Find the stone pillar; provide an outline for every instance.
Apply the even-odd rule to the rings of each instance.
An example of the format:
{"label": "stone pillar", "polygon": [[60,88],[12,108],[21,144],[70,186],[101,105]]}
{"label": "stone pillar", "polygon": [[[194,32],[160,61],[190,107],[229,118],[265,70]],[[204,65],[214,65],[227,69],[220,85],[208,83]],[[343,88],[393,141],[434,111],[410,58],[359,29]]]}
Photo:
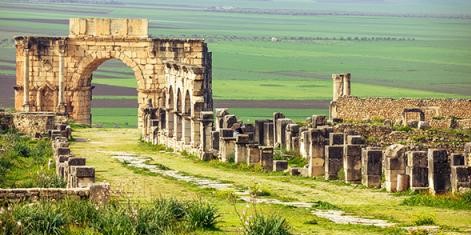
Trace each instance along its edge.
{"label": "stone pillar", "polygon": [[342,145],[335,145],[333,146],[325,146],[325,179],[327,180],[331,180],[338,179],[338,174],[341,169],[342,169],[343,163],[343,154],[344,150]]}
{"label": "stone pillar", "polygon": [[71,166],[70,169],[70,174],[69,178],[70,182],[72,188],[84,188],[88,187],[94,183],[95,183],[95,170],[93,167],[85,166]]}
{"label": "stone pillar", "polygon": [[300,154],[302,157],[307,159],[309,155],[310,143],[310,133],[307,129],[303,129],[305,130],[300,131]]}
{"label": "stone pillar", "polygon": [[279,118],[278,120],[277,118],[275,130],[276,130],[276,139],[275,146],[273,147],[278,147],[278,146],[285,150],[286,146],[286,133],[287,125],[293,123],[291,119],[285,118]]}
{"label": "stone pillar", "polygon": [[295,137],[299,137],[299,125],[297,124],[292,123],[287,125],[285,133],[285,141],[286,151],[299,151],[299,148],[296,149],[294,145],[296,144],[293,141]]}
{"label": "stone pillar", "polygon": [[271,145],[275,146],[279,141],[277,135],[277,120],[281,118],[285,118],[284,114],[279,112],[275,112],[274,114],[273,112],[273,141]]}
{"label": "stone pillar", "polygon": [[219,136],[220,132],[218,131],[212,131],[211,134],[211,146],[212,150],[218,152],[219,150],[219,142],[220,134]]}
{"label": "stone pillar", "polygon": [[343,74],[343,94],[341,95],[346,96],[350,96],[351,94],[351,87],[350,82],[351,74],[349,73],[345,73],[347,74]]}
{"label": "stone pillar", "polygon": [[247,150],[247,165],[255,165],[260,163],[260,152],[259,145],[255,144],[249,144]]}
{"label": "stone pillar", "polygon": [[410,179],[409,175],[404,174],[401,174],[397,175],[397,186],[396,191],[399,192],[403,192],[408,190],[409,188],[409,183]]}
{"label": "stone pillar", "polygon": [[266,171],[272,171],[273,169],[273,149],[272,147],[262,146],[260,148],[260,160],[262,168]]}
{"label": "stone pillar", "polygon": [[384,152],[384,159],[385,157],[384,163],[385,183],[385,187],[388,192],[395,192],[397,188],[397,175],[401,174],[405,174],[406,157],[405,152],[406,154],[406,147],[400,144],[396,144],[387,147]]}
{"label": "stone pillar", "polygon": [[217,108],[219,109],[215,109],[216,115],[216,119],[215,130],[218,131],[220,129],[225,128],[223,127],[224,117],[226,115],[228,115],[228,111],[227,108]]}
{"label": "stone pillar", "polygon": [[344,146],[344,163],[343,165],[345,177],[345,182],[348,183],[356,184],[360,184],[362,180],[361,167],[362,167],[361,162],[361,154],[362,146],[360,145],[352,144],[348,144]]}
{"label": "stone pillar", "polygon": [[213,127],[213,112],[201,112],[200,115],[201,122],[200,129],[200,142],[201,156],[200,156],[202,160],[211,160],[213,156],[212,154],[211,143],[211,134]]}
{"label": "stone pillar", "polygon": [[413,191],[420,190],[429,186],[428,183],[428,168],[427,151],[408,151],[407,154],[407,161],[406,174],[409,175],[410,182],[409,185]]}
{"label": "stone pillar", "polygon": [[263,132],[264,138],[264,144],[267,146],[274,146],[274,123],[272,122],[266,122],[268,123],[264,123],[264,134]]}
{"label": "stone pillar", "polygon": [[323,135],[322,130],[318,129],[309,129],[310,139],[309,161],[308,172],[308,176],[312,177],[319,176],[323,176],[325,172],[325,168],[324,164],[325,160],[325,139]]}
{"label": "stone pillar", "polygon": [[76,187],[76,184],[75,175],[72,174],[71,169],[72,166],[85,166],[86,164],[86,160],[85,158],[73,157],[69,157],[67,161],[64,162],[64,177],[67,184],[67,188],[71,188]]}
{"label": "stone pillar", "polygon": [[23,96],[24,94],[23,101],[23,112],[28,112],[30,111],[29,96],[29,49],[24,49],[24,54],[23,73]]}
{"label": "stone pillar", "polygon": [[471,166],[452,166],[451,169],[451,185],[452,191],[453,193],[457,193],[468,190],[471,190]]}
{"label": "stone pillar", "polygon": [[332,74],[333,86],[333,96],[332,101],[336,101],[338,98],[342,96],[343,88],[343,80],[341,76],[342,75],[336,74]]}
{"label": "stone pillar", "polygon": [[259,144],[261,145],[265,145],[264,139],[265,141],[264,134],[265,134],[264,129],[265,123],[271,122],[271,120],[255,120],[255,129],[254,138],[254,142]]}
{"label": "stone pillar", "polygon": [[430,193],[434,194],[438,194],[445,193],[449,190],[450,186],[450,166],[448,160],[448,156],[446,150],[440,149],[428,149],[428,175],[429,187]]}
{"label": "stone pillar", "polygon": [[381,149],[377,148],[371,148],[370,147],[362,149],[362,164],[361,168],[362,174],[362,184],[368,187],[372,187],[379,188],[381,187],[382,163],[383,153]]}
{"label": "stone pillar", "polygon": [[64,54],[65,52],[63,48],[60,48],[59,51],[59,68],[58,77],[59,75],[58,84],[58,103],[57,112],[61,113],[65,113],[66,109],[65,110],[64,93]]}
{"label": "stone pillar", "polygon": [[249,142],[249,136],[245,134],[240,134],[236,136],[235,151],[235,157],[234,162],[237,164],[243,163],[247,163],[248,146],[247,146]]}
{"label": "stone pillar", "polygon": [[235,140],[236,140],[233,136],[234,131],[232,129],[228,128],[222,128],[224,129],[220,129],[219,140],[219,157],[222,162],[227,162],[232,158],[234,157],[235,151]]}

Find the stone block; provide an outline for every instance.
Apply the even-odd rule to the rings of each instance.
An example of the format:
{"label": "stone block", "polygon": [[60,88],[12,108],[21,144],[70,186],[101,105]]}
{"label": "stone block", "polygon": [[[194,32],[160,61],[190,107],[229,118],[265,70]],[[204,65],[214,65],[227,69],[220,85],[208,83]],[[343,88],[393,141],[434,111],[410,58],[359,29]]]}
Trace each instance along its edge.
{"label": "stone block", "polygon": [[66,147],[61,147],[57,148],[55,152],[55,156],[64,155],[70,155],[71,151],[70,152],[70,148]]}
{"label": "stone block", "polygon": [[453,166],[460,166],[465,165],[465,159],[464,154],[458,153],[454,153],[450,155],[450,165]]}
{"label": "stone block", "polygon": [[271,122],[271,120],[255,120],[255,127],[254,138],[254,142],[259,144],[263,146],[264,144],[265,146],[265,133],[264,126],[265,128],[265,123]]}
{"label": "stone block", "polygon": [[319,126],[323,126],[327,124],[327,118],[326,116],[318,115],[314,115],[311,117],[312,123],[311,121],[312,128],[317,128]]}
{"label": "stone block", "polygon": [[267,146],[273,146],[274,144],[274,124],[271,122],[266,122],[268,123],[264,123],[264,134],[263,132],[264,140],[264,145]]}
{"label": "stone block", "polygon": [[273,169],[273,148],[271,147],[261,146],[260,149],[260,161],[262,168],[266,171],[272,171]]}
{"label": "stone block", "polygon": [[283,149],[287,148],[286,147],[286,130],[287,126],[293,122],[291,119],[285,118],[279,118],[281,119],[277,119],[276,126],[275,131],[276,129],[276,139],[275,148],[277,145]]}
{"label": "stone block", "polygon": [[288,169],[288,161],[284,160],[274,160],[273,163],[273,171],[277,172],[278,171],[283,171]]}
{"label": "stone block", "polygon": [[317,128],[315,129],[309,129],[310,137],[309,135],[310,145],[309,156],[308,175],[312,177],[323,176],[325,172],[325,139],[324,135],[323,130]]}
{"label": "stone block", "polygon": [[367,148],[362,150],[362,155],[361,159],[362,163],[361,169],[362,175],[362,184],[368,187],[381,187],[382,162],[383,154],[382,150],[374,148]]}
{"label": "stone block", "polygon": [[247,164],[250,165],[255,165],[260,163],[260,150],[259,145],[255,144],[249,144],[247,150]]}
{"label": "stone block", "polygon": [[227,162],[234,161],[235,159],[235,144],[236,138],[232,137],[222,137],[220,138],[219,147],[220,147],[219,152],[219,157],[222,162]]}
{"label": "stone block", "polygon": [[363,136],[357,135],[348,135],[347,138],[347,144],[352,145],[361,145],[366,143],[366,142]]}
{"label": "stone block", "polygon": [[335,146],[325,146],[325,179],[327,180],[331,180],[338,179],[338,175],[339,171],[343,168],[343,154],[344,150],[342,145],[339,145]]}
{"label": "stone block", "polygon": [[452,191],[453,193],[457,193],[466,190],[471,190],[471,166],[451,166],[451,185]]}
{"label": "stone block", "polygon": [[99,205],[103,205],[108,203],[110,199],[111,195],[111,191],[110,184],[104,183],[96,183],[89,186],[89,200],[93,202],[94,204]]}
{"label": "stone block", "polygon": [[75,176],[80,178],[85,177],[95,177],[95,169],[94,167],[86,166],[71,166],[73,172],[75,172]]}
{"label": "stone block", "polygon": [[219,146],[220,132],[218,131],[212,131],[211,134],[211,146],[214,152],[215,149],[215,151],[219,151]]}
{"label": "stone block", "polygon": [[237,117],[234,115],[226,115],[225,117],[224,115],[223,124],[223,128],[232,128],[235,123],[237,123]]}
{"label": "stone block", "polygon": [[223,128],[221,129],[220,130],[220,135],[219,133],[220,138],[222,138],[233,137],[234,135],[234,131],[232,129],[228,128]]}
{"label": "stone block", "polygon": [[300,168],[294,167],[289,167],[288,170],[289,175],[294,176],[300,176],[301,174]]}
{"label": "stone block", "polygon": [[448,160],[448,156],[446,150],[440,149],[428,149],[428,180],[431,194],[438,194],[445,193],[449,190],[450,186],[450,166]]}
{"label": "stone block", "polygon": [[398,174],[397,177],[397,184],[396,191],[399,192],[403,192],[408,190],[409,188],[409,181],[410,183],[409,175],[403,174]]}
{"label": "stone block", "polygon": [[344,143],[344,133],[329,133],[329,145],[343,145]]}

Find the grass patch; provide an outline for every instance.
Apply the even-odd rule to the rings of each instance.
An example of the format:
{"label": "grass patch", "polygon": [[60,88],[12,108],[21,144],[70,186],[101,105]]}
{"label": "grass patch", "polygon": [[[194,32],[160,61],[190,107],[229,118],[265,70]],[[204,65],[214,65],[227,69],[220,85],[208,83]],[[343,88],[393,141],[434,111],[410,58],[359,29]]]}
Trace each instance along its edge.
{"label": "grass patch", "polygon": [[427,194],[421,194],[413,195],[403,200],[401,204],[409,206],[423,206],[441,208],[445,208],[459,210],[467,210],[471,209],[471,192],[466,192],[466,193],[455,195],[450,194],[440,195],[435,195],[435,196]]}
{"label": "grass patch", "polygon": [[340,208],[328,202],[324,201],[316,201],[314,202],[313,203],[312,208],[323,210],[336,210]]}
{"label": "grass patch", "polygon": [[199,229],[215,228],[219,215],[217,210],[213,205],[201,200],[182,201],[166,198],[159,198],[149,204],[133,203],[128,202],[120,203],[114,201],[98,208],[89,201],[71,200],[67,199],[56,202],[52,201],[42,201],[34,203],[11,204],[8,210],[2,209],[0,216],[2,234],[71,234],[72,230],[83,234],[87,231],[94,231],[90,234],[187,234]]}
{"label": "grass patch", "polygon": [[65,182],[60,179],[55,172],[55,165],[49,163],[53,154],[51,145],[49,140],[46,139],[34,140],[28,137],[20,135],[16,133],[11,132],[0,136],[0,149],[2,149],[2,153],[0,159],[0,187],[7,188],[21,188],[44,187],[65,187]]}
{"label": "grass patch", "polygon": [[414,221],[414,224],[418,226],[429,225],[434,225],[436,224],[434,218],[433,218],[429,216],[420,216],[419,218]]}

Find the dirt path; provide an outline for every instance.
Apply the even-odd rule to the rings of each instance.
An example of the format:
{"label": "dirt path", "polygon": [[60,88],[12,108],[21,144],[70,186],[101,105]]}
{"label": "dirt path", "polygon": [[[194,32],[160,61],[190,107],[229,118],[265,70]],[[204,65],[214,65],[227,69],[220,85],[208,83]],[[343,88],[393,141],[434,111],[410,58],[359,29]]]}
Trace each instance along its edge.
{"label": "dirt path", "polygon": [[[171,169],[194,177],[212,180],[243,189],[250,187],[255,183],[270,192],[269,198],[292,202],[327,202],[340,208],[352,216],[371,219],[385,219],[403,226],[410,225],[420,216],[429,215],[434,217],[437,224],[455,228],[459,231],[470,231],[471,212],[423,207],[412,207],[399,205],[406,196],[397,196],[377,190],[366,189],[362,187],[346,185],[339,182],[328,182],[306,178],[286,176],[279,174],[270,174],[245,171],[190,159],[174,154],[151,151],[138,144],[138,130],[114,129],[83,129],[75,132],[75,136],[90,140],[86,142],[74,143],[72,147],[73,153],[87,158],[88,164],[93,165],[97,168],[97,174],[100,180],[105,180],[111,183],[114,188],[126,183],[128,187],[137,188],[134,192],[138,196],[144,191],[150,195],[168,195],[182,197],[191,197],[198,193],[198,189],[186,186],[166,176],[138,176],[114,159],[112,152],[122,152],[150,158],[150,163],[157,163]],[[311,211],[300,208],[286,208],[281,210],[276,206],[266,206],[270,209],[278,208],[282,215],[287,217],[296,229],[303,233],[310,231],[334,230],[339,234],[384,234],[384,230],[375,230],[365,226],[339,225],[332,227],[334,223],[322,219],[321,213],[315,217],[320,223],[314,230],[302,222],[308,218]],[[226,202],[219,202],[224,211],[229,218],[234,218]],[[223,223],[223,227],[232,227],[236,222],[228,219],[227,224]],[[334,216],[328,214],[324,216]]]}

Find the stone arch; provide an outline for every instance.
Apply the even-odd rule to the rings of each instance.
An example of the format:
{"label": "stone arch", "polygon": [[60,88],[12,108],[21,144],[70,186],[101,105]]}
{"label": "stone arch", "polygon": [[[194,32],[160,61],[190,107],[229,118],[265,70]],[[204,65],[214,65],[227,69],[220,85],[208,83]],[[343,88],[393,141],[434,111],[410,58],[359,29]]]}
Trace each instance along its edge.
{"label": "stone arch", "polygon": [[86,56],[81,59],[74,74],[72,75],[71,80],[66,82],[72,89],[76,89],[82,87],[90,86],[91,80],[91,74],[102,64],[106,61],[114,59],[120,60],[124,64],[126,65],[134,71],[134,74],[137,81],[137,89],[145,89],[145,80],[141,69],[137,63],[128,57],[121,53],[116,57],[116,53],[112,53],[108,54],[104,53],[94,53]]}
{"label": "stone arch", "polygon": [[192,110],[191,105],[191,101],[190,94],[189,90],[186,90],[185,95],[183,107],[183,127],[184,135],[183,133],[184,139],[184,143],[186,144],[190,144],[191,142],[192,125],[191,124],[192,119],[191,110]]}
{"label": "stone arch", "polygon": [[176,113],[175,111],[176,117],[176,137],[177,141],[181,141],[182,140],[183,130],[183,125],[182,108],[183,104],[182,101],[182,97],[181,90],[179,87],[177,90],[177,94],[175,106],[177,107],[175,107]]}
{"label": "stone arch", "polygon": [[167,102],[167,107],[166,105],[167,110],[166,114],[167,118],[166,129],[167,127],[167,134],[169,137],[173,137],[174,136],[175,114],[173,111],[174,109],[174,95],[173,88],[171,85],[168,89],[168,94],[166,104]]}
{"label": "stone arch", "polygon": [[184,104],[183,106],[184,110],[184,114],[190,116],[191,116],[191,96],[189,90],[187,90],[185,96]]}

